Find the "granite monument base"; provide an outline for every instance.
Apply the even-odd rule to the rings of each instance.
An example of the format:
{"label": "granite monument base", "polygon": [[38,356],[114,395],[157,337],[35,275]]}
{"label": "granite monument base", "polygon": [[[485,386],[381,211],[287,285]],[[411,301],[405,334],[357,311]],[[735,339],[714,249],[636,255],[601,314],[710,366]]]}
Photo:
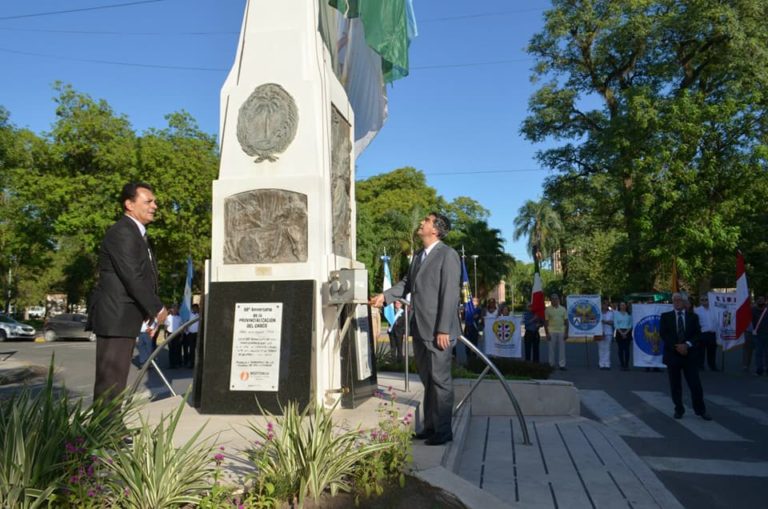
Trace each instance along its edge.
{"label": "granite monument base", "polygon": [[[311,373],[314,302],[316,290],[314,280],[289,280],[283,281],[225,282],[211,283],[206,313],[202,367],[196,374],[194,383],[199,389],[199,411],[204,414],[261,414],[262,410],[276,415],[282,413],[281,406],[293,400],[303,409],[312,399]],[[269,321],[270,311],[279,310],[281,317],[278,323]],[[265,309],[266,319],[252,313],[251,308]],[[243,389],[250,385],[259,388],[255,390]],[[264,327],[254,333],[252,327]]]}

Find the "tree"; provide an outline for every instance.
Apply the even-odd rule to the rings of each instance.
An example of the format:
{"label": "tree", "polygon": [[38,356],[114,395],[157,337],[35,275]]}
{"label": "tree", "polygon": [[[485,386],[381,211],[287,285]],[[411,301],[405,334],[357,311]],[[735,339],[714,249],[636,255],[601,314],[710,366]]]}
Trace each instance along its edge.
{"label": "tree", "polygon": [[768,6],[759,0],[679,2],[672,0],[641,0],[623,3],[606,0],[556,1],[546,15],[545,29],[531,40],[528,51],[536,57],[535,79],[546,80],[530,100],[530,113],[521,130],[530,141],[559,140],[562,144],[539,152],[539,160],[570,183],[601,177],[605,182],[602,208],[614,208],[619,212],[617,225],[624,235],[617,250],[626,254],[625,265],[632,288],[650,289],[675,260],[683,276],[706,288],[718,258],[729,257],[742,238],[744,220],[756,206],[753,196],[744,196],[744,182],[764,182],[767,97],[764,92],[768,83],[768,30],[764,22]]}
{"label": "tree", "polygon": [[528,236],[528,250],[534,260],[535,269],[538,273],[541,260],[550,256],[557,250],[563,229],[559,216],[553,209],[549,201],[542,199],[538,202],[529,200],[519,209],[518,214],[514,221],[515,226],[514,239],[516,240],[523,236]]}

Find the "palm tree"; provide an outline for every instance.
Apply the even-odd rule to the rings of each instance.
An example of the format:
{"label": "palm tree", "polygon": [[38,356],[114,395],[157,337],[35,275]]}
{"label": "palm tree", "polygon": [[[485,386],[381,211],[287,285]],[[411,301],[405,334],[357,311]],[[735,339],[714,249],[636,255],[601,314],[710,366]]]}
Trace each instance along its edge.
{"label": "palm tree", "polygon": [[514,239],[518,240],[521,236],[528,236],[528,251],[534,259],[535,271],[539,271],[540,262],[543,258],[550,257],[558,247],[560,238],[563,231],[563,226],[558,214],[552,207],[549,201],[544,198],[539,201],[528,200],[519,210],[514,222],[515,226]]}

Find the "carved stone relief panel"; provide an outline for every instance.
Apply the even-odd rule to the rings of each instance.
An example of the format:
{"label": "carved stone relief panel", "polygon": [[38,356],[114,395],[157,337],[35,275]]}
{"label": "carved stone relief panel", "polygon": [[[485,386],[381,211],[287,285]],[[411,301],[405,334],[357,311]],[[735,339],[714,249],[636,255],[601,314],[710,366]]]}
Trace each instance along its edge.
{"label": "carved stone relief panel", "polygon": [[351,126],[335,107],[332,107],[331,134],[332,151],[331,156],[331,191],[333,252],[338,255],[352,258],[350,232],[351,234],[351,208],[350,204],[351,156],[352,145],[350,139]]}
{"label": "carved stone relief panel", "polygon": [[277,160],[276,154],[284,152],[293,140],[297,132],[298,120],[298,109],[292,96],[280,85],[272,83],[268,83],[258,86],[239,109],[237,127],[237,138],[243,151],[249,155],[256,157],[255,162],[269,161],[273,162]]}
{"label": "carved stone relief panel", "polygon": [[225,198],[224,211],[225,231],[224,264],[251,264],[307,262],[308,253],[308,229],[307,198],[305,194],[279,189],[259,189],[236,194]]}

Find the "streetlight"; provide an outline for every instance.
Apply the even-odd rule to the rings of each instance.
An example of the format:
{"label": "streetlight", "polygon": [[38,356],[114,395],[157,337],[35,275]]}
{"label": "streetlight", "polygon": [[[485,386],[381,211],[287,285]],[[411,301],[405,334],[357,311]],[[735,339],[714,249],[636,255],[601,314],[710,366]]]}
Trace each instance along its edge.
{"label": "streetlight", "polygon": [[473,258],[474,272],[474,296],[480,298],[478,297],[477,288],[477,259],[480,255],[471,255],[472,260]]}

